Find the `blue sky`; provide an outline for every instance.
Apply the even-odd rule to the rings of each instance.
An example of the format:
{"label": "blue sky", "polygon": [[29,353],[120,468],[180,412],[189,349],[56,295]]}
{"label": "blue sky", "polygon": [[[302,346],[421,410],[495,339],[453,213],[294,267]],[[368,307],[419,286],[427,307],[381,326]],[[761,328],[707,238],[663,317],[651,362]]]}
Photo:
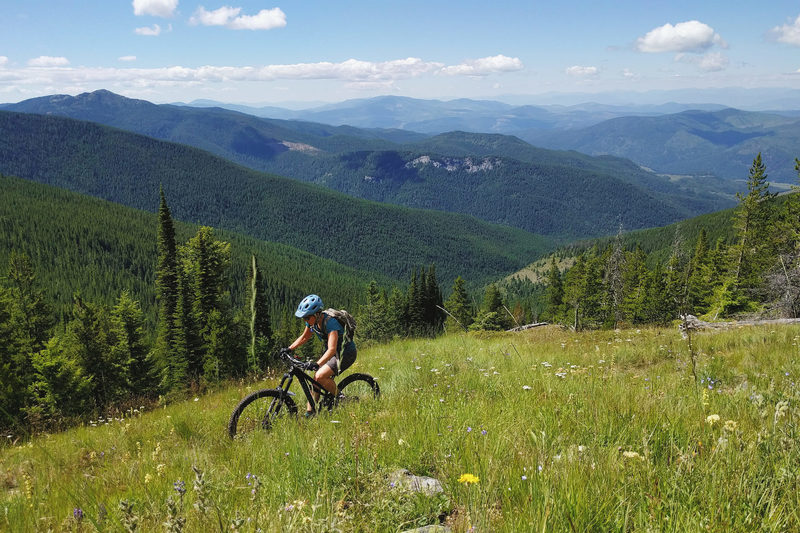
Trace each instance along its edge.
{"label": "blue sky", "polygon": [[499,98],[508,95],[734,87],[769,87],[800,88],[800,3],[793,1],[629,1],[603,2],[559,1],[393,1],[237,0],[83,0],[0,0],[0,102],[11,102],[48,94],[72,94],[104,88],[124,95],[159,102],[186,101],[203,98],[242,103],[323,102],[392,94],[422,98]]}

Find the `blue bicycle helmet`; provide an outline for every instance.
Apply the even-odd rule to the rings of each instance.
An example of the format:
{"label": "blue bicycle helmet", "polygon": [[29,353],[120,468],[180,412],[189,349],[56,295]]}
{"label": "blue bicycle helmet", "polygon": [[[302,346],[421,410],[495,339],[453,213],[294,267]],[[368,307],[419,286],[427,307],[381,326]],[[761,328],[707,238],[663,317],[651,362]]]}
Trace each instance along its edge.
{"label": "blue bicycle helmet", "polygon": [[318,295],[312,294],[305,297],[300,303],[294,315],[299,318],[305,318],[314,314],[323,309],[323,303],[321,298]]}

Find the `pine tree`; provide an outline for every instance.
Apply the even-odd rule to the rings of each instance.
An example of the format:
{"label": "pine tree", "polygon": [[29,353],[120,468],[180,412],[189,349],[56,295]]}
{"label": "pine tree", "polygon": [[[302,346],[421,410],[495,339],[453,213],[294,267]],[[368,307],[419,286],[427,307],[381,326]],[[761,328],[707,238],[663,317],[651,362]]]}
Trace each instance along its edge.
{"label": "pine tree", "polygon": [[148,347],[145,341],[144,317],[138,302],[132,299],[127,290],[122,292],[111,314],[112,326],[114,330],[115,345],[111,349],[122,354],[117,358],[125,361],[128,367],[127,373],[128,381],[128,392],[137,396],[148,396],[155,391],[154,382],[154,371],[153,364],[149,357]]}
{"label": "pine tree", "polygon": [[730,269],[721,286],[715,291],[714,302],[715,314],[724,316],[740,312],[754,310],[761,295],[763,277],[772,260],[771,242],[769,232],[773,217],[774,206],[771,201],[775,195],[769,192],[766,170],[759,152],[750,169],[747,183],[748,192],[745,196],[737,192],[737,197],[740,201],[734,215],[733,225],[736,231],[736,243],[730,248],[731,256]]}
{"label": "pine tree", "polygon": [[0,286],[0,427],[9,427],[21,425],[18,416],[28,400],[27,382],[33,381],[33,372],[26,369],[30,367],[24,344],[20,338],[21,332],[13,318],[13,302],[10,290]]}
{"label": "pine tree", "polygon": [[425,273],[423,269],[418,275],[417,269],[414,269],[408,289],[407,306],[406,314],[408,325],[408,333],[412,336],[419,336],[424,334],[424,297]]}
{"label": "pine tree", "polygon": [[399,288],[395,286],[390,293],[387,303],[387,326],[388,338],[401,337],[407,335],[410,327],[407,312],[408,304],[406,295]]}
{"label": "pine tree", "polygon": [[444,304],[444,308],[450,313],[451,317],[447,319],[446,324],[450,324],[462,328],[467,329],[473,321],[474,313],[465,288],[465,281],[459,276],[454,281],[451,295]]}
{"label": "pine tree", "polygon": [[262,369],[267,363],[271,346],[272,328],[268,310],[268,304],[261,271],[258,267],[255,256],[252,254],[249,284],[249,326],[250,336],[249,365],[252,370]]}
{"label": "pine tree", "polygon": [[550,268],[548,272],[547,280],[546,299],[546,306],[545,317],[552,321],[558,321],[562,316],[564,309],[564,287],[561,273],[556,263],[555,255],[551,259]]}
{"label": "pine tree", "polygon": [[436,269],[435,265],[430,265],[425,281],[424,294],[424,322],[430,334],[435,335],[441,331],[444,321],[444,312],[440,309],[443,305],[443,297],[436,278]]}
{"label": "pine tree", "polygon": [[708,303],[711,293],[710,254],[706,229],[701,227],[690,263],[686,292],[686,312],[699,316],[706,312],[708,308]]}
{"label": "pine tree", "polygon": [[[157,339],[154,348],[153,358],[157,363],[160,376],[159,381],[166,390],[176,385],[183,377],[173,375],[176,364],[174,360],[173,346],[176,328],[175,319],[179,295],[178,268],[177,248],[173,221],[162,186],[160,192],[158,239],[158,256],[155,283],[158,311]],[[181,362],[176,366],[184,366]]]}
{"label": "pine tree", "polygon": [[375,280],[372,280],[367,288],[366,295],[366,305],[362,308],[363,310],[359,317],[359,333],[363,338],[381,341],[386,340],[388,336],[387,325],[387,309],[386,294],[380,290]]}
{"label": "pine tree", "polygon": [[646,321],[645,312],[647,293],[647,286],[650,280],[648,278],[649,272],[646,265],[646,254],[638,244],[633,252],[626,254],[625,265],[623,271],[623,289],[624,297],[623,301],[624,315],[628,321],[633,324],[640,324]]}

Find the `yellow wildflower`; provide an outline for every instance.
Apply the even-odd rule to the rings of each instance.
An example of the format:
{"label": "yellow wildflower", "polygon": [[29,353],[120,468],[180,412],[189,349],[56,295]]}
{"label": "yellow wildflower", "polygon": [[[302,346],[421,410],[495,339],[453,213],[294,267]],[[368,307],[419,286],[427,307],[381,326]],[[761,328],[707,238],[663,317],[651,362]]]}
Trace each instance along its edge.
{"label": "yellow wildflower", "polygon": [[165,464],[158,464],[156,467],[157,475],[158,473],[159,477],[163,476],[164,472],[166,467]]}
{"label": "yellow wildflower", "polygon": [[472,474],[468,473],[464,473],[459,478],[458,482],[466,485],[475,484],[479,483],[480,479],[476,476]]}
{"label": "yellow wildflower", "polygon": [[728,432],[732,432],[736,430],[737,426],[737,422],[733,420],[727,420],[724,425],[724,429]]}
{"label": "yellow wildflower", "polygon": [[149,473],[148,472],[145,476],[144,481],[145,484],[149,484],[152,480],[152,475]]}

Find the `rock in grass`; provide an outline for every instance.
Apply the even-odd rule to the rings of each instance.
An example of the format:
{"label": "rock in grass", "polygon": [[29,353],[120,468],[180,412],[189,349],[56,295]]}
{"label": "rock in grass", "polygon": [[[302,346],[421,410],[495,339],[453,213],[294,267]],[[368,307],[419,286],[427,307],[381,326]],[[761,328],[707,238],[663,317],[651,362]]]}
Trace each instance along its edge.
{"label": "rock in grass", "polygon": [[[413,492],[418,492],[429,496],[444,492],[444,490],[439,480],[431,477],[413,475],[408,469],[401,469],[394,472],[389,475],[389,482],[392,487],[400,487]],[[438,530],[429,530],[433,532]]]}
{"label": "rock in grass", "polygon": [[427,526],[401,532],[404,533],[451,533],[452,530],[449,527],[440,525],[429,525]]}

